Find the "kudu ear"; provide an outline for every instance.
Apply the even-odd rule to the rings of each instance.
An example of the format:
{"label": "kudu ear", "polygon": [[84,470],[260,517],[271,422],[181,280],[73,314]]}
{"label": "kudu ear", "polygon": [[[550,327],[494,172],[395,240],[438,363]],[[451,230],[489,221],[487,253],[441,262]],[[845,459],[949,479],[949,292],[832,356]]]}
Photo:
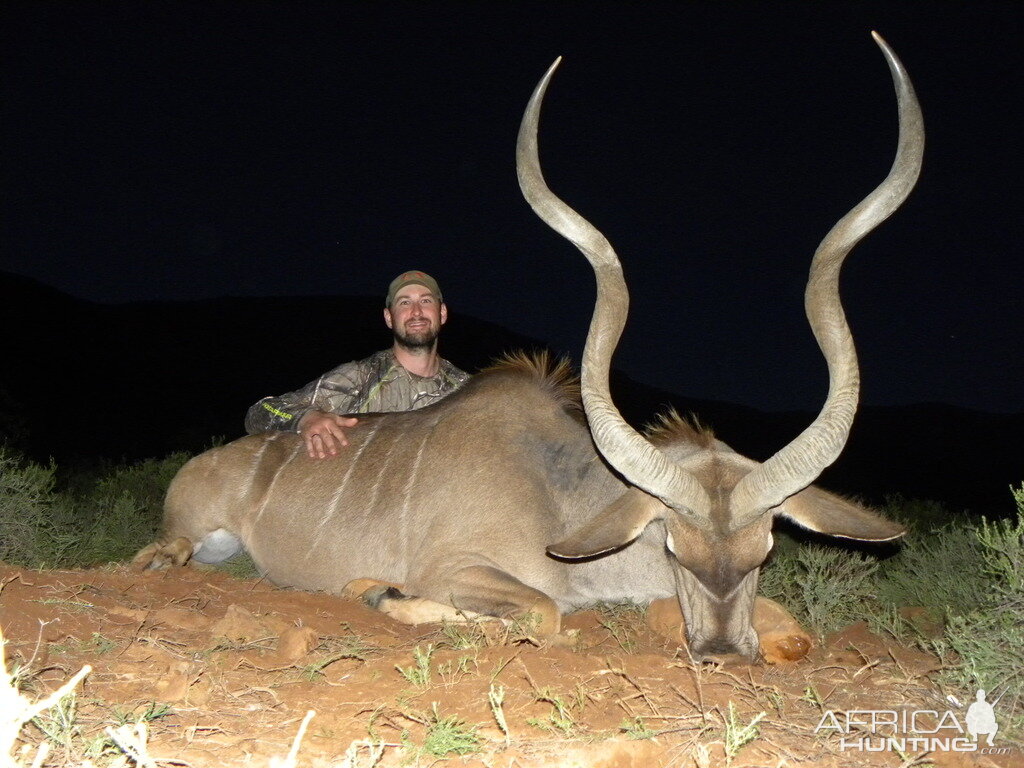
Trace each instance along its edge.
{"label": "kudu ear", "polygon": [[789,498],[775,510],[777,515],[788,519],[807,529],[830,536],[870,542],[890,541],[903,536],[907,531],[903,526],[888,520],[857,503],[820,489],[811,486]]}
{"label": "kudu ear", "polygon": [[651,521],[662,516],[668,510],[660,500],[636,488],[630,488],[572,536],[558,543],[547,546],[546,551],[555,558],[578,559],[596,556],[622,547],[636,539]]}

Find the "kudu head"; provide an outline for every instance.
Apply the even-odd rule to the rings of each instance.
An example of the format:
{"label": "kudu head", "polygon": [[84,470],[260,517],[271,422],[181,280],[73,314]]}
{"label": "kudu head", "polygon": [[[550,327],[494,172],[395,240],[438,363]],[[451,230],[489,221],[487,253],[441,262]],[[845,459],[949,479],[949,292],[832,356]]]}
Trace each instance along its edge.
{"label": "kudu head", "polygon": [[628,307],[628,295],[617,255],[602,234],[548,189],[540,170],[537,141],[540,105],[557,60],[536,87],[524,115],[517,142],[517,167],[521,189],[532,208],[546,223],[577,246],[594,268],[597,280],[597,300],[586,343],[582,371],[582,395],[593,438],[601,453],[634,487],[568,539],[548,547],[549,554],[565,559],[589,558],[627,546],[654,520],[663,521],[691,654],[697,660],[735,654],[753,662],[760,653],[751,618],[759,569],[772,547],[772,518],[780,515],[819,533],[863,541],[886,541],[902,535],[904,529],[855,504],[809,486],[838,457],[848,438],[859,395],[859,374],[855,349],[839,296],[839,272],[850,249],[901,205],[918,179],[925,137],[921,112],[907,73],[888,45],[873,32],[890,68],[897,92],[899,123],[898,149],[892,169],[884,181],[831,229],[814,254],[805,295],[806,315],[828,365],[830,384],[827,398],[817,418],[800,435],[762,464],[745,458],[711,437],[677,442],[650,440],[629,427],[612,402],[608,382],[611,356],[620,337]]}

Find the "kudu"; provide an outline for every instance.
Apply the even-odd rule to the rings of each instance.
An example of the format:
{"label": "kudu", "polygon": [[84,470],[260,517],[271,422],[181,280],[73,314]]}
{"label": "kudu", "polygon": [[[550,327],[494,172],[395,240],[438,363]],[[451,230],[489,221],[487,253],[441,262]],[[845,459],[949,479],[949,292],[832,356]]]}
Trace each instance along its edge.
{"label": "kudu", "polygon": [[772,516],[782,516],[816,532],[868,542],[900,537],[902,528],[853,502],[809,486],[843,449],[856,408],[859,385],[856,355],[838,294],[839,269],[850,249],[903,202],[918,176],[923,148],[922,118],[908,77],[892,51],[876,36],[889,64],[897,90],[900,134],[896,163],[885,181],[831,230],[814,256],[806,293],[807,315],[828,365],[831,386],[821,414],[792,442],[761,465],[736,453],[712,435],[670,414],[643,436],[627,425],[611,402],[608,386],[609,361],[624,324],[628,297],[618,260],[604,236],[549,191],[540,172],[536,141],[540,104],[556,62],[537,86],[526,110],[518,136],[517,163],[521,189],[538,216],[581,249],[597,273],[598,297],[586,344],[582,373],[582,397],[590,427],[584,422],[564,364],[550,369],[542,359],[510,358],[479,374],[449,398],[420,411],[366,416],[349,434],[350,447],[334,459],[310,460],[296,434],[272,433],[246,437],[195,457],[174,478],[167,495],[163,537],[135,556],[138,567],[219,561],[245,548],[273,583],[336,593],[357,577],[402,584],[406,595],[383,587],[367,592],[375,606],[399,619],[412,622],[478,614],[508,618],[535,613],[541,632],[558,632],[561,613],[600,601],[643,603],[675,595],[679,602],[693,659],[735,654],[754,661],[759,644],[751,622],[758,572],[772,545]]}

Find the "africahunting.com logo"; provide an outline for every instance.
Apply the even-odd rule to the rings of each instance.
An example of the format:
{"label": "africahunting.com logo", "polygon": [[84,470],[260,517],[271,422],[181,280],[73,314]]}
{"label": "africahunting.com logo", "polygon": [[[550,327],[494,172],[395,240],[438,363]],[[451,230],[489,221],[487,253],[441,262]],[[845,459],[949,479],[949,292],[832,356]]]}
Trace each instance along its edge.
{"label": "africahunting.com logo", "polygon": [[825,711],[815,730],[816,735],[833,733],[841,737],[841,749],[866,752],[894,752],[901,753],[929,751],[977,752],[981,754],[1008,754],[1009,748],[995,746],[994,739],[998,729],[994,708],[1000,699],[988,703],[985,690],[977,690],[975,701],[963,711],[962,703],[951,695],[947,699],[962,711],[948,710],[871,710]]}

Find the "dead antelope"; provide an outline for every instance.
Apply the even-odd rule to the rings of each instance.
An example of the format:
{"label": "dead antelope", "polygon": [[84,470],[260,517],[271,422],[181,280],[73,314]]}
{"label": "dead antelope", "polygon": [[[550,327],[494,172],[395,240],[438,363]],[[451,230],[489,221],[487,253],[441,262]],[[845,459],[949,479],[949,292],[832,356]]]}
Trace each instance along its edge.
{"label": "dead antelope", "polygon": [[521,189],[538,216],[583,251],[598,276],[598,298],[585,349],[581,389],[589,430],[565,366],[519,356],[479,373],[460,391],[433,406],[414,412],[364,416],[344,453],[330,460],[309,459],[298,436],[284,432],[249,436],[197,456],[178,473],[167,493],[163,537],[135,556],[138,566],[220,561],[245,548],[272,582],[297,588],[341,592],[352,579],[366,578],[403,584],[404,595],[390,588],[369,591],[373,605],[402,620],[414,622],[479,614],[506,618],[536,613],[543,633],[558,632],[561,614],[597,602],[647,602],[675,595],[681,608],[691,655],[697,660],[734,653],[752,661],[760,655],[752,618],[758,572],[772,545],[772,518],[780,515],[816,532],[865,541],[886,541],[902,535],[902,528],[857,504],[810,486],[843,449],[857,405],[859,382],[856,354],[837,291],[841,261],[858,241],[900,206],[916,181],[923,151],[922,117],[908,78],[893,52],[876,36],[889,64],[897,90],[900,134],[896,163],[885,181],[831,230],[814,255],[806,293],[807,315],[828,365],[831,388],[821,413],[800,436],[762,464],[741,456],[711,435],[672,415],[643,435],[628,426],[612,403],[608,388],[609,361],[625,321],[627,293],[617,257],[603,235],[548,190],[538,165],[537,130],[541,101],[555,66],[541,80],[526,109],[518,137],[517,163]]}

